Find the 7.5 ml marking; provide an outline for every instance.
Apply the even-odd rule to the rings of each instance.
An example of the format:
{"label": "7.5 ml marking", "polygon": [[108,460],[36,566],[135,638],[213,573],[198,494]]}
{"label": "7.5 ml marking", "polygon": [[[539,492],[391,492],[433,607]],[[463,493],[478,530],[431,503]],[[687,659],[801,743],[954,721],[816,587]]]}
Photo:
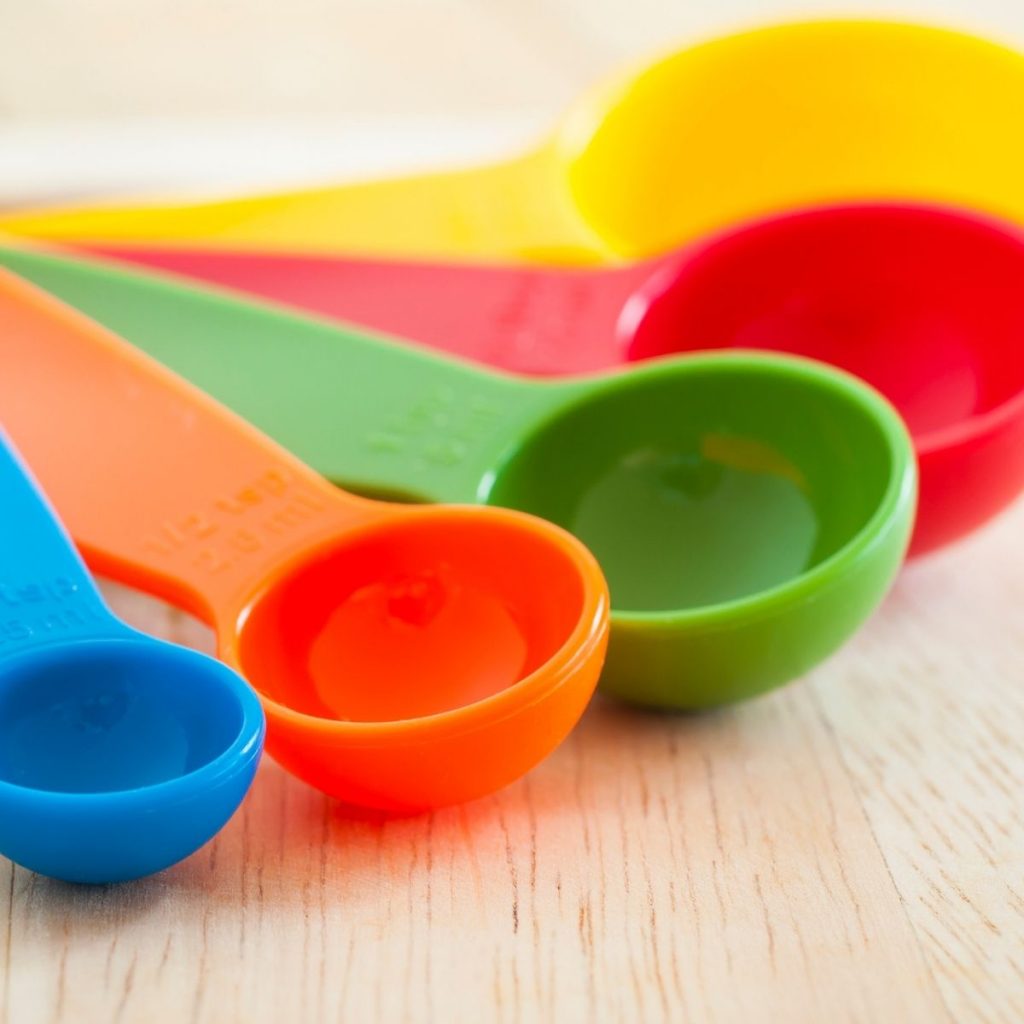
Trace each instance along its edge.
{"label": "7.5 ml marking", "polygon": [[207,509],[166,520],[143,541],[144,548],[151,553],[164,557],[180,554],[187,557],[194,567],[211,574],[220,573],[273,544],[275,540],[319,515],[328,506],[324,496],[305,489],[284,469],[272,468],[239,488],[213,500]]}

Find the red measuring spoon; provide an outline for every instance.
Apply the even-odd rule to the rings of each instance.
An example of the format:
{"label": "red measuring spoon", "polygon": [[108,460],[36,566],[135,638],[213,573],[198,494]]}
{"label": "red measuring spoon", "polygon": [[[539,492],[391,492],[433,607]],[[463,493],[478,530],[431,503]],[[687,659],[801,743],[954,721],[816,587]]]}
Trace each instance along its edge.
{"label": "red measuring spoon", "polygon": [[1024,484],[1024,238],[1014,229],[966,212],[934,207],[901,205],[857,205],[814,209],[749,224],[672,256],[615,269],[584,269],[443,265],[108,246],[91,251],[217,283],[335,318],[353,321],[507,370],[535,374],[576,373],[668,353],[723,347],[761,348],[796,353],[836,364],[868,380],[892,400],[909,424],[921,464],[920,512],[910,553],[918,555],[955,539],[983,523],[1013,499]]}

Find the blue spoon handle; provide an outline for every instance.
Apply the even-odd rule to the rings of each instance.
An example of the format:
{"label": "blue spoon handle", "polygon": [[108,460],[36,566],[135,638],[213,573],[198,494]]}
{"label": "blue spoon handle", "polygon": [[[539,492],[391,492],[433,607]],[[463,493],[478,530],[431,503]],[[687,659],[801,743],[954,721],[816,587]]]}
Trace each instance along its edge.
{"label": "blue spoon handle", "polygon": [[26,647],[57,642],[74,637],[108,635],[124,628],[110,613],[74,545],[4,431],[0,427],[0,661]]}

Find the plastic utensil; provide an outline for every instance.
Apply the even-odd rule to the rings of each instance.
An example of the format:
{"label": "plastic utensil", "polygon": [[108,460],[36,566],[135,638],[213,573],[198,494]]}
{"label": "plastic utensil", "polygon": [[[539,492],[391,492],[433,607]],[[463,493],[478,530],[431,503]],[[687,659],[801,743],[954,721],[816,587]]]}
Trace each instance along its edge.
{"label": "plastic utensil", "polygon": [[42,238],[102,242],[138,240],[320,252],[592,262],[654,255],[736,221],[814,203],[866,199],[912,199],[961,204],[1024,221],[1024,58],[1011,50],[967,35],[929,27],[867,21],[828,21],[766,27],[705,42],[628,70],[583,97],[550,137],[533,152],[504,164],[448,173],[193,204],[133,205],[27,211],[0,220],[6,230]]}
{"label": "plastic utensil", "polygon": [[920,502],[910,553],[915,556],[954,541],[1000,512],[1024,487],[1024,297],[1024,239],[1016,228],[959,210],[915,206],[824,207],[746,225],[674,256],[621,268],[571,269],[395,263],[198,250],[108,248],[107,255],[233,287],[312,311],[401,335],[471,359],[519,372],[541,374],[583,372],[634,360],[696,349],[735,347],[793,352],[833,363],[869,381],[892,401],[908,423],[919,456]]}
{"label": "plastic utensil", "polygon": [[538,513],[572,530],[595,551],[611,583],[613,634],[602,688],[634,702],[669,707],[705,707],[757,694],[803,673],[846,639],[882,597],[902,558],[913,514],[916,464],[899,415],[871,389],[843,373],[808,361],[775,355],[720,353],[647,363],[623,374],[540,382],[501,376],[415,349],[162,279],[45,254],[3,249],[0,260],[82,308],[216,395],[337,481],[367,493],[505,505]]}
{"label": "plastic utensil", "polygon": [[179,603],[215,625],[222,658],[245,675],[261,695],[268,720],[267,749],[285,768],[326,792],[351,803],[404,812],[487,794],[523,774],[557,746],[581,715],[596,685],[607,641],[607,586],[593,557],[575,538],[543,520],[501,509],[390,506],[343,494],[239,419],[98,325],[6,272],[0,278],[0,404],[5,424],[32,464],[95,569]]}
{"label": "plastic utensil", "polygon": [[0,429],[0,852],[24,867],[66,881],[96,883],[123,881],[157,872],[185,858],[213,837],[232,815],[249,788],[263,748],[264,718],[256,695],[235,673],[214,659],[143,634],[125,625],[110,612],[53,512]]}

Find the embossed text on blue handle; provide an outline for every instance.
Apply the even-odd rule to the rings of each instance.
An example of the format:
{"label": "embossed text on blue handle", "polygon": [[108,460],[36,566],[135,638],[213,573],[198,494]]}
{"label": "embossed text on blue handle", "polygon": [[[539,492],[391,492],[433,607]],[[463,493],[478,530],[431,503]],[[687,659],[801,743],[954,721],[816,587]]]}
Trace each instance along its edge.
{"label": "embossed text on blue handle", "polygon": [[71,635],[108,634],[123,629],[107,609],[85,565],[49,503],[4,432],[0,428],[0,659],[29,645],[58,641]]}

